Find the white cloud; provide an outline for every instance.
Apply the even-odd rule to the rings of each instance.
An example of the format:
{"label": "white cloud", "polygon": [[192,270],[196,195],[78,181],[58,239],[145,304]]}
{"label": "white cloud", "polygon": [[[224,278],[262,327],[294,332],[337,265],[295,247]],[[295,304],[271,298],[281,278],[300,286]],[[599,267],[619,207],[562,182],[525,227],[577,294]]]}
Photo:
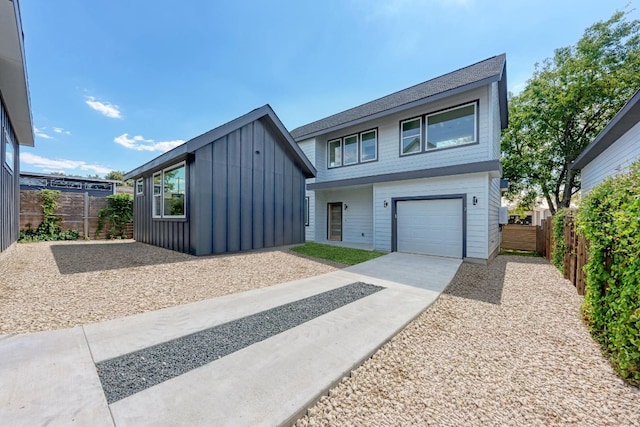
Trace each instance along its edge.
{"label": "white cloud", "polygon": [[55,133],[69,135],[71,134],[71,132],[62,128],[58,127],[54,127],[53,130]]}
{"label": "white cloud", "polygon": [[138,151],[151,151],[166,152],[185,142],[184,140],[160,141],[157,142],[152,139],[146,139],[139,135],[130,138],[127,132],[117,137],[113,141],[126,148]]}
{"label": "white cloud", "polygon": [[122,118],[122,116],[118,106],[108,103],[97,101],[95,97],[91,96],[87,96],[86,103],[89,107],[99,112],[107,117],[114,118]]}
{"label": "white cloud", "polygon": [[21,162],[42,170],[46,172],[54,172],[63,171],[66,173],[81,171],[86,172],[88,171],[102,175],[109,173],[112,169],[99,165],[92,164],[82,161],[63,159],[51,159],[32,154],[33,153],[25,152],[20,155]]}
{"label": "white cloud", "polygon": [[45,133],[44,130],[46,128],[40,129],[34,127],[33,129],[36,136],[46,139],[54,139],[53,137]]}

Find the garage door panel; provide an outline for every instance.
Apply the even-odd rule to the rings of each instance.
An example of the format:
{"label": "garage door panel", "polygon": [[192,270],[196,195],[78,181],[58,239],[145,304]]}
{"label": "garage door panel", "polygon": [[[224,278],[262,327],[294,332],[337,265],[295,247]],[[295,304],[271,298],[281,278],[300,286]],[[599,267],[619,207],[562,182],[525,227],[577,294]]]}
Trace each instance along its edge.
{"label": "garage door panel", "polygon": [[401,252],[421,253],[422,254],[462,258],[462,199],[434,199],[425,200],[398,201],[396,206],[397,222],[397,250]]}

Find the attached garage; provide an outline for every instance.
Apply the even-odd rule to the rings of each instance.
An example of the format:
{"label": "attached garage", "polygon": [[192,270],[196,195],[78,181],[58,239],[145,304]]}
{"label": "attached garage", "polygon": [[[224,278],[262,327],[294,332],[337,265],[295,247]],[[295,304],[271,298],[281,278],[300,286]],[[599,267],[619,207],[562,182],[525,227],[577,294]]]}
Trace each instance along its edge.
{"label": "attached garage", "polygon": [[447,257],[458,258],[464,257],[464,237],[465,232],[464,213],[464,196],[453,196],[444,198],[424,198],[394,199],[395,251]]}

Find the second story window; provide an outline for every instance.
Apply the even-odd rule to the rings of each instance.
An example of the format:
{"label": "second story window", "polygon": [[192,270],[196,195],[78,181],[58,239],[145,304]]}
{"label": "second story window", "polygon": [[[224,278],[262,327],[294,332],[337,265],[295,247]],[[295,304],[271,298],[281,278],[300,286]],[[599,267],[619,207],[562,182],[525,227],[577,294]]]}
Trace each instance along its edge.
{"label": "second story window", "polygon": [[426,131],[427,150],[454,146],[476,142],[477,125],[476,114],[476,103],[458,107],[434,114],[428,115],[426,119],[427,122]]}
{"label": "second story window", "polygon": [[375,128],[340,138],[332,139],[327,142],[328,152],[328,168],[353,165],[377,160],[377,129]]}
{"label": "second story window", "polygon": [[329,153],[328,160],[328,166],[331,168],[343,165],[342,164],[342,143],[341,139],[337,139],[328,142],[328,149]]}
{"label": "second story window", "polygon": [[422,150],[422,117],[412,119],[401,122],[401,153],[402,155],[418,153]]}

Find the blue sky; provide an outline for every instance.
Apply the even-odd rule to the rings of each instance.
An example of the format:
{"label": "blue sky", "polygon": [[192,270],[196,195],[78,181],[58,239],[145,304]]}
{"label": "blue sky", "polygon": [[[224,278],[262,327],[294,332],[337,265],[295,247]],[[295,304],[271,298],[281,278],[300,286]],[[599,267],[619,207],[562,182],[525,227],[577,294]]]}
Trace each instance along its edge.
{"label": "blue sky", "polygon": [[[150,1],[20,0],[36,146],[21,148],[21,171],[103,175],[112,170],[129,171],[181,143],[269,102],[288,130],[501,53],[507,53],[508,83],[510,91],[518,92],[532,74],[535,63],[553,55],[554,48],[575,44],[589,25],[608,18],[617,10],[637,8],[637,0],[417,0],[231,1],[221,0]],[[638,11],[633,10],[629,18],[640,19]]]}

